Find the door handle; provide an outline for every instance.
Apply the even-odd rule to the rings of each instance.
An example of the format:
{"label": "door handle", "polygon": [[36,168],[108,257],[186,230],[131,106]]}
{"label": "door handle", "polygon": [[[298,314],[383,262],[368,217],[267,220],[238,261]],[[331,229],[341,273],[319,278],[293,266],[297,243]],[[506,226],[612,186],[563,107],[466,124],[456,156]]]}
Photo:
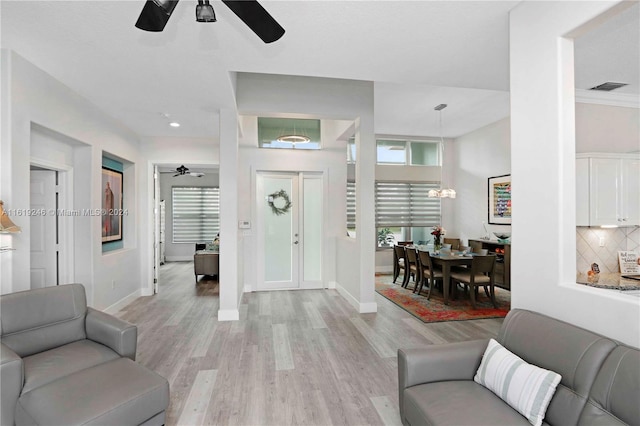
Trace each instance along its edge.
{"label": "door handle", "polygon": [[299,242],[298,241],[294,241],[294,244],[298,244]]}

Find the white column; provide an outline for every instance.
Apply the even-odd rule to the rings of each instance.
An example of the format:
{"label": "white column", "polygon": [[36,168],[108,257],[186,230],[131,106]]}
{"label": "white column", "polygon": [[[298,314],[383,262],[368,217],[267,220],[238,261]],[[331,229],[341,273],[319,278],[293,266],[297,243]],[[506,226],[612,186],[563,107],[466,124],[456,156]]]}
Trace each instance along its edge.
{"label": "white column", "polygon": [[375,256],[376,240],[375,217],[375,196],[374,192],[376,156],[376,145],[374,131],[373,114],[361,116],[356,122],[356,135],[355,139],[357,156],[356,163],[356,217],[357,237],[359,248],[359,275],[360,279],[359,312],[364,313],[377,312],[377,306],[375,299]]}
{"label": "white column", "polygon": [[239,320],[239,315],[238,305],[242,292],[242,287],[238,281],[238,207],[237,203],[238,183],[238,118],[235,110],[223,109],[220,113],[220,168],[219,172],[220,186],[220,249],[219,272],[220,302],[217,320],[222,321]]}

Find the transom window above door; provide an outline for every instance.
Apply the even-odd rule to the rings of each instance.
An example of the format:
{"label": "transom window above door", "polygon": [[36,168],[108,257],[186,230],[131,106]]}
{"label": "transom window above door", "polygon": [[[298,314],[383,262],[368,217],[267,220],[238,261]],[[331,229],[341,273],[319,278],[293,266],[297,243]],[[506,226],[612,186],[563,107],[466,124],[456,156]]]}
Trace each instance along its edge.
{"label": "transom window above door", "polygon": [[321,134],[320,125],[321,121],[317,119],[272,118],[268,117],[258,117],[258,144],[260,148],[293,149],[318,150],[321,149]]}
{"label": "transom window above door", "polygon": [[437,166],[441,165],[441,161],[438,142],[432,141],[401,140],[391,139],[379,139],[376,141],[377,151],[377,164],[384,164],[410,165],[431,166]]}

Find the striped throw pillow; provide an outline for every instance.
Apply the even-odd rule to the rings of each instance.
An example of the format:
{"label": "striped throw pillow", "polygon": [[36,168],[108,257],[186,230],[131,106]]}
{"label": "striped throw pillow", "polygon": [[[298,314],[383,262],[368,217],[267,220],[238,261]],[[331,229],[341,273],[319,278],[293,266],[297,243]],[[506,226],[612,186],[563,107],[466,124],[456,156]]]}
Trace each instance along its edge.
{"label": "striped throw pillow", "polygon": [[541,426],[547,408],[561,378],[560,374],[529,364],[505,348],[494,339],[490,339],[489,343],[485,351],[480,365],[473,380],[490,390],[525,417],[535,426]]}

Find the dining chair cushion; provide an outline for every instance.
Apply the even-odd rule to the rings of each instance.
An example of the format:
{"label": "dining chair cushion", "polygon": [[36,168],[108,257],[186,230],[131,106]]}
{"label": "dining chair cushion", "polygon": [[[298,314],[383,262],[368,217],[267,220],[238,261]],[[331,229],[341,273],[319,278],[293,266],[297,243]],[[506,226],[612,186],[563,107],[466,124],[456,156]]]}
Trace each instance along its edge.
{"label": "dining chair cushion", "polygon": [[422,270],[423,274],[430,277],[432,274],[433,278],[441,278],[443,277],[443,273],[441,269],[430,269],[426,267],[425,266]]}
{"label": "dining chair cushion", "polygon": [[[457,270],[452,270],[450,276],[452,280],[460,281],[468,284],[471,280],[470,267],[466,271],[461,268]],[[490,284],[490,277],[481,273],[475,275],[474,280],[475,284]]]}
{"label": "dining chair cushion", "polygon": [[529,364],[505,348],[494,339],[490,339],[475,376],[474,381],[492,391],[504,401],[528,419],[533,426],[541,426],[548,406],[561,379],[560,374]]}

